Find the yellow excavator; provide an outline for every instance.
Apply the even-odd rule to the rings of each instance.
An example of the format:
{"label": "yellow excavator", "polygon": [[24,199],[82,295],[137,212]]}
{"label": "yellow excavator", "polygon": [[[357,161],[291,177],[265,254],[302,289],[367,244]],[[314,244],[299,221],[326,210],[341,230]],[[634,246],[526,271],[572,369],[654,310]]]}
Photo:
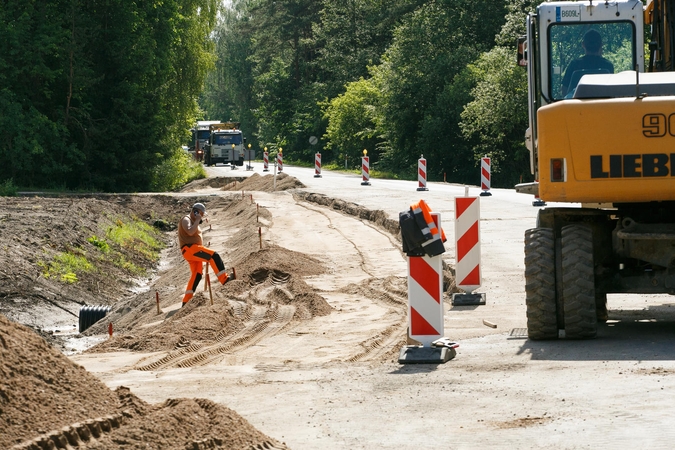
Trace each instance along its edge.
{"label": "yellow excavator", "polygon": [[675,293],[675,89],[674,54],[675,0],[611,0],[543,2],[527,19],[527,35],[519,39],[518,64],[527,68],[528,77],[529,127],[525,135],[535,182],[516,185],[516,191],[537,195],[543,202],[566,202],[570,207],[548,207],[540,209],[535,227],[525,232],[525,270],[528,337],[532,339],[584,339],[597,337],[598,322],[607,321],[607,293]]}

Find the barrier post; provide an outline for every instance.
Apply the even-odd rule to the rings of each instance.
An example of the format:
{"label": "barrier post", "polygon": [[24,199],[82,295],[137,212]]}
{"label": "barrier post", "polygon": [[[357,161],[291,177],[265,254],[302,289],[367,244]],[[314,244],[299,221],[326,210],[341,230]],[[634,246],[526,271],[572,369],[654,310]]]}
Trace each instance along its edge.
{"label": "barrier post", "polygon": [[[398,363],[445,363],[456,355],[455,349],[457,345],[448,341],[444,336],[443,279],[442,254],[434,256],[408,256],[408,323],[409,337],[419,342],[422,346],[406,346],[400,350]],[[441,224],[440,213],[430,213],[438,231],[438,239],[441,238]]]}
{"label": "barrier post", "polygon": [[269,154],[267,150],[267,147],[264,147],[263,158],[263,171],[265,172],[269,171]]}
{"label": "barrier post", "polygon": [[482,191],[479,196],[490,196],[492,195],[490,191],[491,185],[491,160],[488,156],[481,157],[481,187]]}
{"label": "barrier post", "polygon": [[428,191],[427,184],[427,173],[426,158],[425,160],[422,154],[419,160],[418,158],[418,186],[417,191]]}
{"label": "barrier post", "polygon": [[279,148],[279,150],[277,154],[277,161],[278,171],[280,174],[283,170],[283,159],[282,148]]}
{"label": "barrier post", "polygon": [[315,155],[315,171],[314,178],[318,178],[322,177],[321,172],[321,153],[317,152]]}
{"label": "barrier post", "polygon": [[481,284],[480,260],[481,256],[479,222],[480,224],[480,204],[479,197],[455,197],[455,212],[456,270],[457,287],[466,292],[453,294],[452,305],[485,305],[485,294],[473,293]]}
{"label": "barrier post", "polygon": [[367,150],[363,149],[362,166],[362,180],[361,185],[364,186],[370,186],[369,177],[370,179],[369,170],[369,158],[367,155]]}

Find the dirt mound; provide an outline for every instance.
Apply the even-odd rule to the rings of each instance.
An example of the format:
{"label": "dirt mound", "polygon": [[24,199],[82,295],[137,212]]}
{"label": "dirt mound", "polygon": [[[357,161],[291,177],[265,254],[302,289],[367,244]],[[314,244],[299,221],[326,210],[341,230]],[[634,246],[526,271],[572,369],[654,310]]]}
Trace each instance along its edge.
{"label": "dirt mound", "polygon": [[[156,240],[166,243],[167,239],[163,231],[172,229],[182,213],[188,210],[194,199],[159,196],[122,196],[110,195],[95,197],[0,197],[0,230],[0,247],[12,250],[0,253],[0,312],[12,320],[38,329],[45,328],[49,324],[56,327],[71,326],[76,323],[80,307],[84,305],[111,305],[136,285],[136,280],[149,278],[158,261],[142,254],[140,243],[131,239],[122,245],[107,238],[108,230],[118,230],[117,225],[131,223],[136,218],[157,229]],[[58,258],[84,258],[90,265],[87,269],[78,270],[68,279],[56,270],[63,260]]]}
{"label": "dirt mound", "polygon": [[206,188],[220,188],[235,181],[239,181],[240,182],[246,178],[244,177],[211,177],[207,178],[195,180],[187,184],[180,189],[179,192],[194,192],[202,190]]}
{"label": "dirt mound", "polygon": [[0,449],[16,445],[24,449],[51,448],[49,441],[64,449],[67,442],[73,447],[92,449],[190,448],[205,449],[286,448],[258,431],[234,411],[204,399],[170,399],[159,405],[148,405],[122,386],[114,393],[95,377],[57,351],[27,327],[14,323],[0,314],[0,430]]}
{"label": "dirt mound", "polygon": [[160,404],[146,407],[142,414],[135,414],[128,418],[120,428],[104,434],[95,441],[85,447],[91,450],[103,450],[120,448],[129,449],[256,449],[283,449],[288,448],[253,428],[245,419],[232,410],[205,399],[170,399]]}
{"label": "dirt mound", "polygon": [[233,308],[219,296],[214,300],[214,304],[210,305],[210,300],[205,292],[199,292],[185,307],[156,316],[159,322],[154,326],[132,328],[123,334],[118,332],[112,338],[97,345],[88,351],[95,352],[107,352],[122,349],[137,351],[165,351],[182,348],[191,345],[202,345],[214,342],[224,336],[232,334],[243,327],[241,320],[234,316]]}
{"label": "dirt mound", "polygon": [[116,395],[95,377],[68,359],[28,328],[10,321],[4,316],[0,314],[0,430],[0,448],[6,448],[39,434],[76,422],[109,414],[119,409],[122,405]]}
{"label": "dirt mound", "polygon": [[314,203],[325,206],[352,216],[358,217],[361,219],[370,221],[385,229],[395,237],[400,240],[400,226],[398,221],[389,218],[387,213],[381,210],[370,210],[357,204],[315,193],[300,191],[293,194],[295,199]]}
{"label": "dirt mound", "polygon": [[[325,272],[325,267],[317,260],[304,254],[276,246],[249,253],[236,267],[238,279],[221,286],[213,277],[211,289],[215,304],[211,305],[209,294],[202,283],[194,297],[184,308],[157,315],[156,306],[149,302],[138,303],[139,298],[128,302],[128,307],[119,307],[101,323],[94,326],[88,333],[104,333],[107,321],[115,323],[115,332],[113,338],[100,343],[87,351],[92,352],[106,352],[124,349],[135,351],[170,351],[194,345],[209,345],[235,333],[244,327],[243,322],[247,312],[253,304],[263,304],[273,308],[275,303],[295,306],[295,319],[305,320],[332,313],[332,307],[301,278],[307,276],[319,275]],[[231,301],[238,302],[238,315],[233,309]]]}
{"label": "dirt mound", "polygon": [[266,192],[281,191],[306,187],[304,184],[294,177],[281,173],[276,176],[276,182],[274,175],[268,175],[262,176],[255,173],[248,177],[242,180],[232,180],[221,188],[225,191],[259,191]]}
{"label": "dirt mound", "polygon": [[275,246],[270,246],[251,253],[237,265],[237,271],[238,277],[250,283],[254,283],[256,277],[259,277],[261,273],[265,272],[272,275],[276,270],[282,274],[287,274],[294,275],[299,277],[319,275],[325,273],[326,269],[321,262],[310,256],[281,247]]}
{"label": "dirt mound", "polygon": [[240,176],[232,177],[214,177],[192,181],[179,190],[182,192],[194,192],[208,188],[219,188],[224,191],[259,191],[266,192],[281,191],[300,188],[305,188],[306,186],[296,178],[283,173],[277,174],[275,179],[274,175],[270,174],[262,176],[256,172],[247,177]]}

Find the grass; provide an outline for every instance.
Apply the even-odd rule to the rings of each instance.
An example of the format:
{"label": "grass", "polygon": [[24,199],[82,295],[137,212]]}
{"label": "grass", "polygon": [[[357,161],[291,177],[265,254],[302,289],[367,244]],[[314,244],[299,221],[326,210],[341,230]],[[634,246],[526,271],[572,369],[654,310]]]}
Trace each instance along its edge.
{"label": "grass", "polygon": [[110,247],[106,240],[105,240],[94,235],[87,239],[87,241],[99,249],[102,253],[106,254],[110,251]]}
{"label": "grass", "polygon": [[159,258],[159,251],[165,246],[157,237],[159,232],[143,221],[134,218],[128,221],[124,221],[120,219],[115,220],[114,225],[109,227],[106,231],[106,239],[124,248],[128,248],[141,255],[146,259],[155,263]]}
{"label": "grass", "polygon": [[64,252],[56,255],[51,262],[47,263],[43,261],[38,261],[38,265],[43,269],[43,276],[46,278],[55,278],[64,283],[72,284],[78,282],[77,274],[80,274],[93,271],[95,268],[87,259],[84,255],[80,255],[70,252]]}

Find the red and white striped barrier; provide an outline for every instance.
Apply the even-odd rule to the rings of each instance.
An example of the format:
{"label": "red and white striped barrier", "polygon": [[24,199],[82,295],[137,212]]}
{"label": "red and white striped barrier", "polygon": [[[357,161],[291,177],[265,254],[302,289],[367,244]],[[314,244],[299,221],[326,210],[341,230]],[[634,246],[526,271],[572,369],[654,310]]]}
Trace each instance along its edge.
{"label": "red and white striped barrier", "polygon": [[[432,256],[414,256],[408,257],[408,321],[410,337],[422,343],[424,347],[430,347],[432,342],[443,337],[444,331],[443,304],[442,298],[443,289],[442,255]],[[436,226],[440,231],[440,213],[431,213]]]}
{"label": "red and white striped barrier", "polygon": [[264,166],[263,167],[263,171],[269,171],[269,156],[268,151],[264,151],[263,156],[263,162]]}
{"label": "red and white striped barrier", "polygon": [[481,157],[481,188],[483,192],[481,192],[480,196],[491,196],[490,190],[491,182],[491,159],[488,157]]}
{"label": "red and white striped barrier", "polygon": [[363,156],[362,159],[362,181],[361,185],[370,185],[369,178],[370,177],[369,172],[369,157],[367,156]]}
{"label": "red and white striped barrier", "polygon": [[427,184],[427,172],[426,159],[424,159],[422,155],[418,162],[418,186],[417,191],[428,191]]}
{"label": "red and white striped barrier", "polygon": [[317,152],[315,155],[315,172],[314,177],[317,178],[321,177],[321,153]]}
{"label": "red and white striped barrier", "polygon": [[283,169],[283,156],[281,152],[281,151],[277,153],[277,162],[278,172],[281,173]]}
{"label": "red and white striped barrier", "polygon": [[480,203],[478,197],[455,197],[455,214],[456,266],[455,266],[457,286],[469,293],[480,287],[481,281],[480,258],[481,258],[479,221],[480,217]]}

